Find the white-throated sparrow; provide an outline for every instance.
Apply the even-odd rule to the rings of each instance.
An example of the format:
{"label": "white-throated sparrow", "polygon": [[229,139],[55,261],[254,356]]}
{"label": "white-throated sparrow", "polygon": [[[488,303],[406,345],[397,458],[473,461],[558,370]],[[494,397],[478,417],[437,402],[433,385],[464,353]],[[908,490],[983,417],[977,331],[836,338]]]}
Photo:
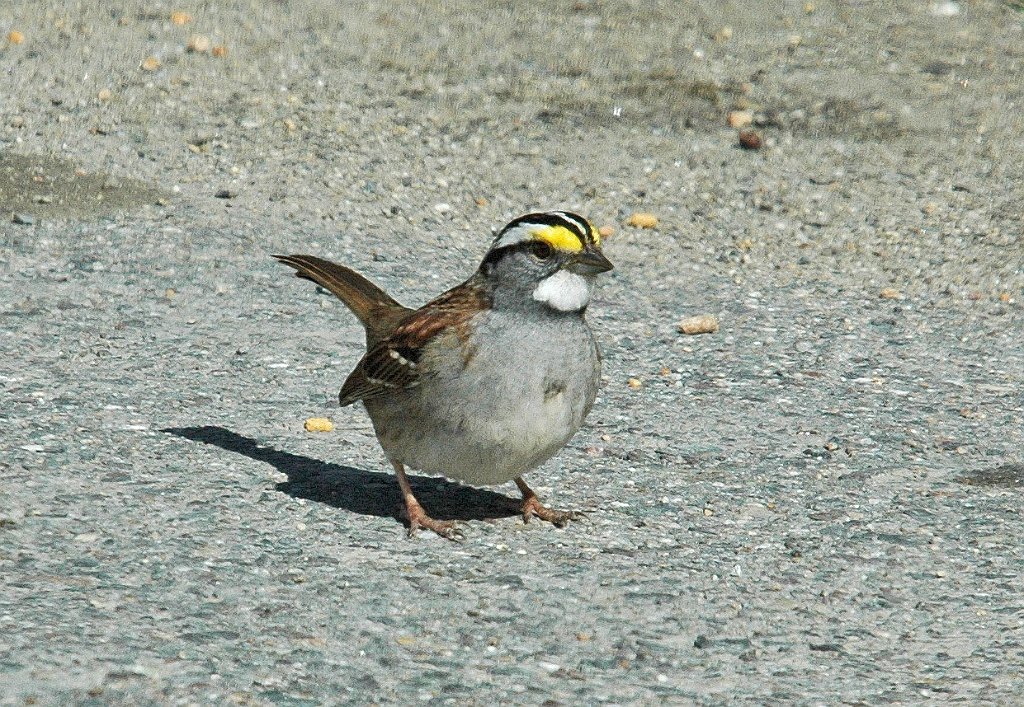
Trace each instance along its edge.
{"label": "white-throated sparrow", "polygon": [[564,211],[524,214],[499,231],[475,275],[416,310],[405,307],[356,271],[310,255],[279,255],[274,257],[338,296],[366,328],[367,351],[345,382],[339,396],[342,407],[361,400],[368,411],[381,446],[396,472],[408,515],[410,535],[421,526],[453,540],[459,534],[453,522],[431,519],[413,496],[405,471],[406,466],[476,485],[515,482],[523,495],[522,512],[526,522],[533,515],[562,527],[577,514],[545,508],[521,477],[556,453],[579,430],[597,395],[601,365],[599,350],[584,316],[595,276],[614,267],[601,252],[599,232],[584,217]]}

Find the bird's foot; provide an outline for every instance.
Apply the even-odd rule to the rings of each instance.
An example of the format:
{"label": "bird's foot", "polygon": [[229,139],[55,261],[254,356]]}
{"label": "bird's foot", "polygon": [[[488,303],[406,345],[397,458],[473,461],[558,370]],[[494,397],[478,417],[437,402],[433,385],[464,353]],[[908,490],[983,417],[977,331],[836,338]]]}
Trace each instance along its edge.
{"label": "bird's foot", "polygon": [[523,517],[524,523],[528,523],[533,516],[559,527],[566,527],[570,521],[580,520],[585,517],[583,513],[576,511],[565,511],[552,509],[541,504],[537,496],[531,495],[523,498],[520,508]]}
{"label": "bird's foot", "polygon": [[439,521],[429,516],[418,503],[414,505],[407,505],[404,514],[409,524],[408,536],[413,537],[418,529],[424,529],[429,530],[446,539],[460,543],[465,537],[454,521]]}

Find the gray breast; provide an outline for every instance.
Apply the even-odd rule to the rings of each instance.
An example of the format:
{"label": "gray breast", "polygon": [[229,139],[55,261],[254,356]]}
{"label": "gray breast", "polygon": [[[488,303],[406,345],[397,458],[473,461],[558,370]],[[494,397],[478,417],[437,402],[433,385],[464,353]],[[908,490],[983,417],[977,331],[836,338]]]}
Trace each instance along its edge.
{"label": "gray breast", "polygon": [[387,456],[411,467],[476,484],[499,484],[528,472],[558,451],[579,429],[596,396],[600,372],[596,345],[587,323],[579,316],[545,317],[526,326],[520,318],[490,311],[479,320],[467,363],[449,347],[432,347],[424,354],[432,357],[433,376],[401,396],[366,403]]}

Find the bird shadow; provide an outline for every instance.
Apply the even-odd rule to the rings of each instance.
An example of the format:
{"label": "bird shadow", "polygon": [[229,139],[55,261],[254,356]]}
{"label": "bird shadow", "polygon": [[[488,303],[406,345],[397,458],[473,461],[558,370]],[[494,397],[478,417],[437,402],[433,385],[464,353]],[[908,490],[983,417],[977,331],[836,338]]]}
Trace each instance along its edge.
{"label": "bird shadow", "polygon": [[[393,518],[406,522],[402,515],[402,500],[394,474],[368,471],[352,467],[324,462],[316,459],[279,450],[220,426],[196,426],[161,429],[166,433],[221,448],[273,466],[289,478],[276,484],[277,490],[290,496],[325,504],[359,514]],[[415,496],[431,516],[440,520],[489,520],[518,515],[519,500],[488,490],[466,486],[441,478],[409,475],[409,479]]]}

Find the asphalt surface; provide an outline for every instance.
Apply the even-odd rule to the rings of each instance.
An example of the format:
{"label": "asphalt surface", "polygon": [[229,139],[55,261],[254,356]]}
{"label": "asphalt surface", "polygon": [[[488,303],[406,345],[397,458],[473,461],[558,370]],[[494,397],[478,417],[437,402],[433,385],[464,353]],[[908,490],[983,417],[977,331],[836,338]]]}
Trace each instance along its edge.
{"label": "asphalt surface", "polygon": [[[1024,692],[1024,520],[1024,245],[1021,234],[1024,170],[1024,14],[1016,2],[612,3],[391,3],[51,3],[8,0],[0,15],[0,704],[748,704],[1017,703]],[[397,487],[361,409],[337,409],[334,396],[361,351],[362,330],[341,305],[271,260],[272,252],[312,252],[360,269],[408,304],[420,303],[472,273],[496,226],[535,208],[569,208],[615,229],[605,249],[617,268],[604,279],[589,314],[604,351],[606,383],[584,431],[528,480],[550,504],[589,512],[565,530],[519,520],[507,505],[515,487],[478,489],[416,476],[418,498],[434,516],[463,520],[465,543],[404,534]],[[763,147],[743,150],[726,115],[749,109]],[[700,313],[719,317],[718,333],[686,337],[677,322]],[[625,225],[638,210],[658,217],[653,230]],[[308,417],[330,417],[332,433],[305,432]]]}

